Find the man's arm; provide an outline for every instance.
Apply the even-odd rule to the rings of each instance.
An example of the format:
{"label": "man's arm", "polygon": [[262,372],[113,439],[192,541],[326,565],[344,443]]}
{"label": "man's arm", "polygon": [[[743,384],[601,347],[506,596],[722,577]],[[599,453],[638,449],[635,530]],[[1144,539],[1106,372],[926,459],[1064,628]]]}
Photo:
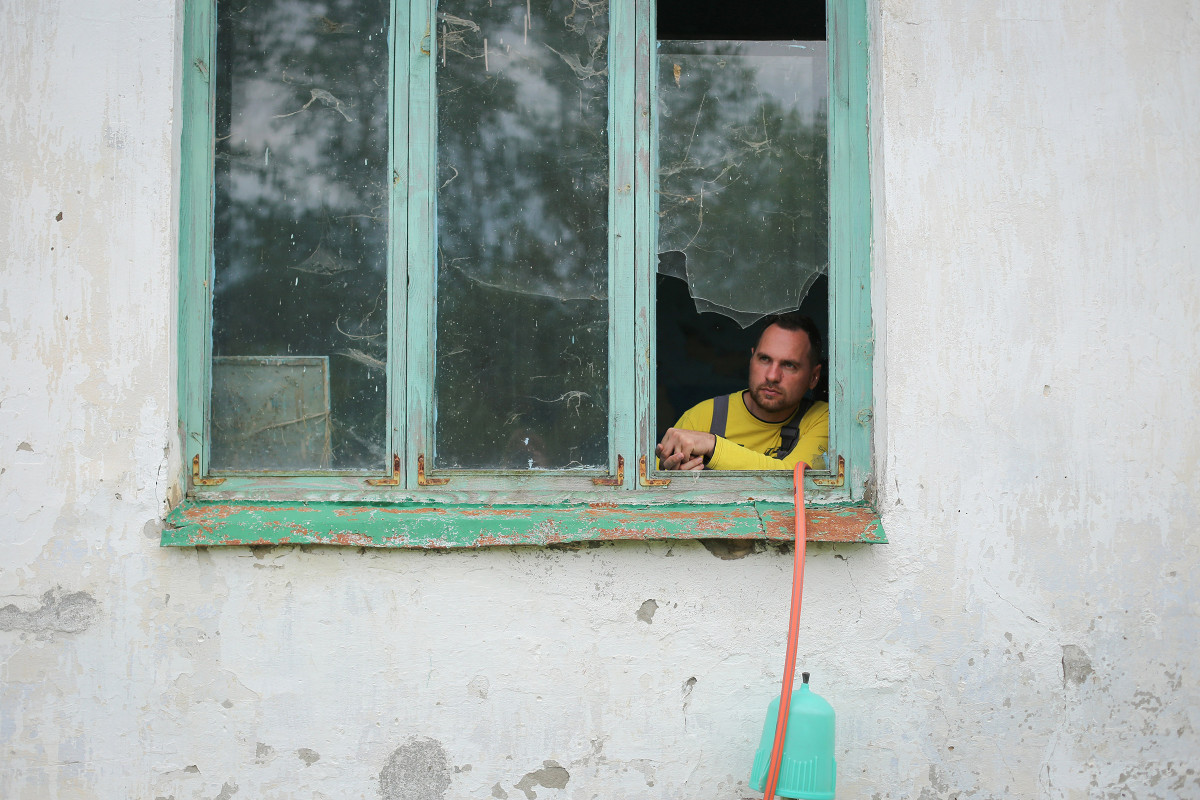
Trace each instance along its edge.
{"label": "man's arm", "polygon": [[661,442],[656,446],[655,451],[659,459],[659,469],[668,470],[703,470],[706,458],[712,454],[712,447],[715,437],[709,430],[712,418],[712,400],[694,406],[683,414],[673,428],[668,429]]}
{"label": "man's arm", "polygon": [[722,437],[716,437],[712,452],[708,458],[708,468],[720,470],[770,470],[793,469],[801,460],[813,469],[825,469],[825,456],[828,445],[828,406],[815,413],[806,414],[802,421],[797,444],[790,454],[783,459],[773,458],[735,443]]}
{"label": "man's arm", "polygon": [[704,468],[705,460],[712,455],[715,443],[718,437],[711,433],[679,428],[670,428],[656,448],[656,454],[660,460],[660,470],[700,470]]}

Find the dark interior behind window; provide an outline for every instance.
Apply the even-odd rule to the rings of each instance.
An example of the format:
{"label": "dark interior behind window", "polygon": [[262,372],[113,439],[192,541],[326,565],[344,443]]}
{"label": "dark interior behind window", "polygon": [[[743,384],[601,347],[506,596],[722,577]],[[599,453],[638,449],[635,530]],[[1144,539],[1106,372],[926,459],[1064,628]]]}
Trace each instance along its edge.
{"label": "dark interior behind window", "polygon": [[660,0],[657,4],[657,30],[659,39],[698,40],[736,40],[759,41],[788,40],[822,40],[826,38],[825,0],[770,0],[733,3],[728,0]]}

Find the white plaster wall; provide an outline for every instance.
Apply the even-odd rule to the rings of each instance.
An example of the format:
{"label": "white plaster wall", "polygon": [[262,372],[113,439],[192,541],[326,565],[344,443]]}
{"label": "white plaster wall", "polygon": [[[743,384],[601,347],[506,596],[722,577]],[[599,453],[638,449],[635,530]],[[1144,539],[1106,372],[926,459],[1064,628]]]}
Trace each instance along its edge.
{"label": "white plaster wall", "polygon": [[[773,549],[723,561],[697,543],[624,543],[569,550],[518,549],[436,553],[294,548],[193,551],[158,548],[157,522],[178,490],[173,377],[177,8],[161,0],[0,0],[5,29],[0,55],[0,529],[0,798],[619,798],[741,798],[768,699],[779,679],[791,559]],[[802,629],[802,661],[839,712],[840,798],[1200,798],[1200,600],[1194,587],[1200,507],[1200,269],[1200,92],[1200,2],[877,1],[873,21],[879,490],[890,545],[812,547]]]}

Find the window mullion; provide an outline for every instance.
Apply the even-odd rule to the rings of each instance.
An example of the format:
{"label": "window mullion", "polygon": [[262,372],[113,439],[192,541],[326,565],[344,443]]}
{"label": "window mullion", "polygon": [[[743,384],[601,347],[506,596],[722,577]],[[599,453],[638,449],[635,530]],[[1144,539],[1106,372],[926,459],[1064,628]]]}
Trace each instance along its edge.
{"label": "window mullion", "polygon": [[408,442],[407,354],[409,241],[409,228],[407,194],[409,185],[409,46],[409,10],[403,0],[392,0],[390,12],[389,105],[389,215],[388,274],[387,289],[389,302],[387,363],[388,375],[388,453],[399,457],[400,485],[404,485],[403,476],[412,472],[404,467],[410,449]]}
{"label": "window mullion", "polygon": [[610,314],[609,345],[610,444],[609,465],[611,474],[620,473],[619,463],[624,466],[622,487],[633,488],[636,483],[636,469],[632,469],[638,450],[635,422],[638,413],[639,361],[635,354],[645,351],[635,343],[635,321],[638,315],[636,283],[638,246],[636,218],[639,159],[635,156],[638,137],[638,122],[635,90],[640,64],[636,53],[638,8],[634,0],[612,3],[611,14],[609,65],[609,154],[609,292]]}
{"label": "window mullion", "polygon": [[655,39],[655,6],[653,0],[635,0],[636,34],[636,78],[634,107],[636,160],[635,263],[635,336],[636,431],[637,441],[636,454],[628,466],[634,488],[641,488],[638,479],[640,459],[646,458],[652,468],[656,429],[653,413],[656,380],[654,363],[655,293],[654,281],[657,269],[657,258],[654,247],[657,234],[654,189],[654,172],[657,168],[657,155],[653,148],[652,127],[656,77],[653,67],[653,43]]}
{"label": "window mullion", "polygon": [[406,218],[407,222],[407,325],[396,333],[405,339],[397,348],[406,351],[407,380],[404,388],[406,403],[406,428],[395,433],[406,440],[404,462],[405,486],[410,490],[418,490],[418,459],[424,456],[427,463],[431,463],[433,454],[433,385],[434,377],[436,282],[436,111],[434,55],[437,36],[434,32],[434,0],[413,1],[405,37],[397,36],[397,63],[405,65],[407,72],[408,112],[407,143],[397,143],[398,147],[407,146]]}

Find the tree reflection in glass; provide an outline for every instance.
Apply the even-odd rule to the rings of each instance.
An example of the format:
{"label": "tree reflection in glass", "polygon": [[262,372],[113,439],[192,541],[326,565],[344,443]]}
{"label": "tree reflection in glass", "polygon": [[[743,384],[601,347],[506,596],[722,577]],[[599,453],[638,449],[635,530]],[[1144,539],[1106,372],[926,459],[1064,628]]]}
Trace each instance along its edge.
{"label": "tree reflection in glass", "polygon": [[[216,87],[215,210],[213,309],[214,392],[211,425],[211,468],[280,471],[386,469],[386,287],[388,124],[388,4],[377,0],[263,0],[254,4],[218,2]],[[326,452],[279,461],[276,455],[289,449],[261,450],[261,441],[312,440],[314,426],[325,426]],[[296,396],[287,395],[286,371],[311,363],[328,365],[328,390],[324,394],[295,386]],[[221,361],[224,357],[273,356],[254,361]],[[221,364],[239,364],[219,377]]]}
{"label": "tree reflection in glass", "polygon": [[436,466],[444,468],[556,469],[605,466],[608,458],[608,75],[608,9],[605,0],[456,0],[439,4],[436,25],[438,195],[437,226]]}
{"label": "tree reflection in glass", "polygon": [[748,326],[765,315],[798,307],[817,277],[826,271],[828,262],[827,91],[827,47],[825,42],[661,41],[658,45],[658,185],[657,190],[660,270],[686,281],[698,311],[715,311]]}

